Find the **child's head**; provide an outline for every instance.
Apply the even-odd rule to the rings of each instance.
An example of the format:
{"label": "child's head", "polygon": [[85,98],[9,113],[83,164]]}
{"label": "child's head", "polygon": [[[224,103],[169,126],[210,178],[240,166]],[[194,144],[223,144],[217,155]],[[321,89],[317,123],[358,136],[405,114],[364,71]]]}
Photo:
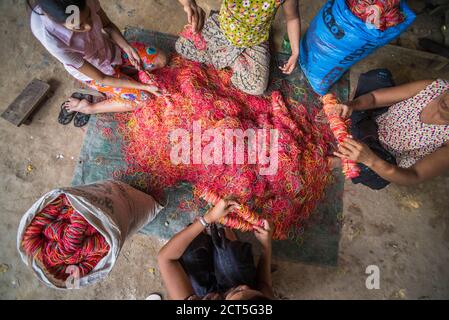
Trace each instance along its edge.
{"label": "child's head", "polygon": [[31,5],[29,0],[28,3],[32,8],[38,5],[47,16],[54,21],[63,25],[70,30],[77,32],[85,32],[91,30],[91,15],[90,8],[86,4],[86,0],[34,0],[34,5]]}
{"label": "child's head", "polygon": [[251,289],[248,285],[242,285],[232,289],[225,294],[225,299],[228,300],[240,300],[249,301],[256,300],[254,301],[261,300],[270,300],[265,296],[264,296],[262,292],[255,290]]}

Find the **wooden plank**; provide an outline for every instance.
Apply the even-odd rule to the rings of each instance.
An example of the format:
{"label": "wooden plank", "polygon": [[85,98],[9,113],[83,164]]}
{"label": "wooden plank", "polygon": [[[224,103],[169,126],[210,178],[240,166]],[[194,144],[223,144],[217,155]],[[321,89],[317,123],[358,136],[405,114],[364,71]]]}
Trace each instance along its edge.
{"label": "wooden plank", "polygon": [[32,114],[35,110],[48,95],[51,86],[47,83],[37,79],[34,79],[22,92],[7,109],[1,116],[4,119],[19,127],[26,122],[26,121]]}

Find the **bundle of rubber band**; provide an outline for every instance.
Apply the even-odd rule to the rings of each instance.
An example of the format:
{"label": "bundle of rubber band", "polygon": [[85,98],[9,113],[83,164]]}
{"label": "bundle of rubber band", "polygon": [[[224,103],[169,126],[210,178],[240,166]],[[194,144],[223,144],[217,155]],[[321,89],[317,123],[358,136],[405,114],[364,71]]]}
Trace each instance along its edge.
{"label": "bundle of rubber band", "polygon": [[359,18],[363,21],[372,24],[378,29],[382,31],[395,26],[404,22],[405,18],[404,14],[401,12],[400,8],[401,0],[346,0],[347,5],[355,16]]}
{"label": "bundle of rubber band", "polygon": [[[254,226],[260,227],[264,227],[264,223],[263,219],[259,217],[257,213],[251,211],[247,206],[241,205],[240,209],[235,212],[236,216],[229,215],[221,219],[219,223],[226,227],[227,227],[244,232],[249,232],[254,230]],[[203,199],[211,205],[216,205],[223,199],[216,194],[208,190],[206,190],[201,196],[202,200]]]}
{"label": "bundle of rubber band", "polygon": [[110,248],[104,237],[79,214],[74,209],[65,195],[61,195],[37,214],[26,229],[23,236],[22,242],[22,246],[24,250],[29,257],[33,257],[56,279],[64,281],[70,276],[69,272],[66,273],[68,266],[74,266],[78,267],[80,276],[83,277],[89,274],[108,253]]}
{"label": "bundle of rubber band", "polygon": [[[335,111],[335,107],[338,103],[336,96],[332,94],[328,94],[321,99],[324,105],[324,111],[327,117],[332,131],[336,139],[339,144],[343,143],[349,136],[349,132],[348,125],[349,121],[344,121]],[[343,172],[348,179],[353,179],[359,177],[360,173],[360,169],[356,162],[347,159],[343,161]]]}
{"label": "bundle of rubber band", "polygon": [[190,25],[186,25],[180,35],[181,36],[187,39],[192,41],[197,50],[204,51],[207,49],[207,44],[204,38],[200,32],[194,32],[193,27]]}
{"label": "bundle of rubber band", "polygon": [[[122,146],[127,168],[114,174],[115,178],[134,176],[147,176],[147,190],[162,201],[168,188],[176,187],[181,183],[189,183],[196,191],[194,200],[200,209],[204,203],[200,199],[204,190],[209,190],[219,195],[233,195],[237,202],[245,204],[251,212],[260,212],[260,218],[271,220],[275,226],[274,239],[284,239],[304,226],[304,222],[314,210],[323,196],[332,175],[326,158],[334,137],[327,125],[314,122],[314,114],[322,107],[318,99],[308,99],[308,107],[291,100],[284,100],[280,92],[274,92],[272,96],[254,96],[246,94],[235,88],[231,83],[232,71],[220,70],[174,56],[168,66],[154,71],[150,80],[156,82],[167,96],[155,97],[146,101],[144,106],[132,113],[115,114],[119,132],[124,139]],[[249,138],[244,139],[242,152],[232,152],[231,166],[224,160],[228,154],[225,149],[228,141],[236,148],[235,137],[230,140],[226,137],[226,132],[244,132],[249,129],[254,131],[260,145],[264,138],[266,149],[258,148],[256,163],[250,164]],[[223,144],[213,151],[216,157],[221,155],[222,161],[206,165],[202,159],[212,143],[202,135],[212,129],[216,139],[221,133]],[[181,141],[188,143],[187,163],[175,164],[172,160],[173,147],[179,146]],[[200,123],[202,139],[197,140],[191,135],[194,123]],[[260,158],[272,159],[274,171],[270,174],[260,174],[270,166]],[[181,130],[188,135],[172,141],[172,132]],[[233,213],[230,225],[238,227],[243,222]],[[271,140],[272,131],[278,131],[278,141]],[[193,151],[198,149],[201,159],[195,160]],[[237,164],[237,156],[245,160],[243,164]],[[240,229],[253,230],[248,223]],[[277,152],[272,153],[271,146],[277,146]]]}

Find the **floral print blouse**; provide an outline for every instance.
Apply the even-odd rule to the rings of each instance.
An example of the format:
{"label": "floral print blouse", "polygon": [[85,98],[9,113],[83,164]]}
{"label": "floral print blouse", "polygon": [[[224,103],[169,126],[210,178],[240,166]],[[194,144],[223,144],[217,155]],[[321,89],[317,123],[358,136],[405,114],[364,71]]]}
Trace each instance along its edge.
{"label": "floral print blouse", "polygon": [[275,18],[277,11],[285,0],[223,0],[219,16],[220,26],[226,37],[231,44],[236,47],[245,48],[256,46],[268,40],[271,26]]}
{"label": "floral print blouse", "polygon": [[421,114],[424,108],[432,101],[444,93],[449,90],[449,81],[443,80],[436,80],[425,89],[415,96],[396,104],[389,108],[388,112],[380,116],[376,121],[379,126],[379,139],[384,148],[390,152],[396,158],[398,166],[404,168],[409,168],[428,155],[433,153],[449,141],[449,125],[432,125],[421,122]]}

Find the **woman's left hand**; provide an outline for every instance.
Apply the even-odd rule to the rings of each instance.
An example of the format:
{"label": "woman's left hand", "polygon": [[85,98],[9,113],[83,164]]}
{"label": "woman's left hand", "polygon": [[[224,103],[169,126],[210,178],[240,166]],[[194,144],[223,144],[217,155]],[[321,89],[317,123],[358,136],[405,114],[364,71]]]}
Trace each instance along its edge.
{"label": "woman's left hand", "polygon": [[233,212],[239,209],[240,207],[239,203],[235,201],[227,199],[223,199],[218,203],[206,214],[205,218],[208,223],[215,223],[220,221],[220,219]]}
{"label": "woman's left hand", "polygon": [[289,75],[290,74],[295,70],[298,64],[298,62],[299,54],[293,54],[284,66],[278,68],[285,74]]}
{"label": "woman's left hand", "polygon": [[356,162],[361,163],[369,167],[371,167],[373,163],[377,158],[377,156],[367,145],[363,143],[350,138],[348,138],[341,144],[340,144],[338,152],[335,152],[334,155],[342,159],[351,160]]}
{"label": "woman's left hand", "polygon": [[143,71],[143,63],[141,58],[136,50],[130,44],[128,47],[123,49],[124,51],[127,55],[131,64],[133,65],[133,67],[140,71]]}

